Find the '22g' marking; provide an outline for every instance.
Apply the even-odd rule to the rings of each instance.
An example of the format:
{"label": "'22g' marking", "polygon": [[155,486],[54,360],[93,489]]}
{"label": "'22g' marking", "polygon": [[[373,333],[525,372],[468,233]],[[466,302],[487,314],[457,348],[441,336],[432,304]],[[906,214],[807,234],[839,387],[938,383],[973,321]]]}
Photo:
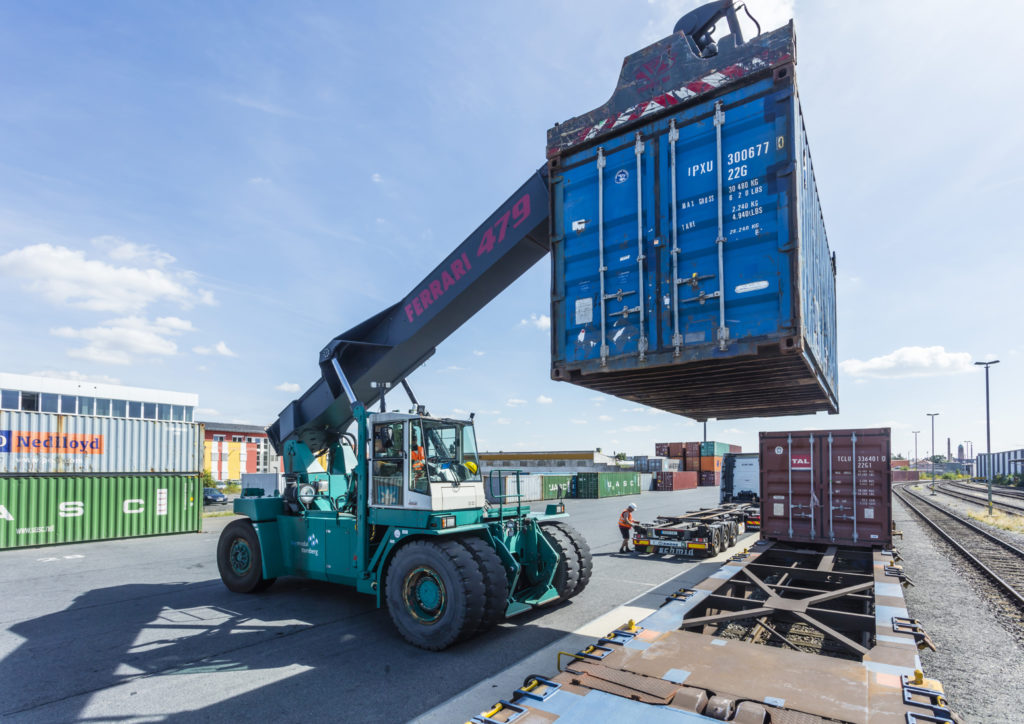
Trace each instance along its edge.
{"label": "'22g' marking", "polygon": [[501,243],[505,237],[510,221],[513,228],[517,228],[530,216],[531,210],[530,195],[526,194],[516,201],[510,210],[506,211],[495,223],[484,232],[478,247],[477,256],[479,257],[491,251],[495,245]]}

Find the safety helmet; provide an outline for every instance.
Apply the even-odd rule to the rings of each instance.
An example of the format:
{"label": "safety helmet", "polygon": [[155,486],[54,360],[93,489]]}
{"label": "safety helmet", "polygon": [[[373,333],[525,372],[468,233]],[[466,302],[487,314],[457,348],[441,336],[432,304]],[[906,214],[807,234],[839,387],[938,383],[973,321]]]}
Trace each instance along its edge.
{"label": "safety helmet", "polygon": [[476,463],[472,461],[466,461],[464,464],[466,468],[470,471],[470,473],[475,475],[478,471],[478,467]]}
{"label": "safety helmet", "polygon": [[628,508],[632,510],[636,510],[637,509],[637,505],[636,504],[631,502],[628,506]]}

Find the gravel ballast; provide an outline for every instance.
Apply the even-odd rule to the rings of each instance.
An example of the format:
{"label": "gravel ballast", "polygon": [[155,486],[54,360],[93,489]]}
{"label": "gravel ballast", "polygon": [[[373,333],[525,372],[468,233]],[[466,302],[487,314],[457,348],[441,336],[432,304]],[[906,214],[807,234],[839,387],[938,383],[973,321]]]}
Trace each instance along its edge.
{"label": "gravel ballast", "polygon": [[894,521],[904,537],[896,542],[905,570],[915,585],[904,589],[910,615],[918,619],[937,647],[937,651],[924,650],[920,654],[925,675],[943,683],[951,708],[967,722],[1003,723],[1022,720],[1024,707],[1024,633],[1020,614],[994,592],[992,584],[898,500],[894,499]]}

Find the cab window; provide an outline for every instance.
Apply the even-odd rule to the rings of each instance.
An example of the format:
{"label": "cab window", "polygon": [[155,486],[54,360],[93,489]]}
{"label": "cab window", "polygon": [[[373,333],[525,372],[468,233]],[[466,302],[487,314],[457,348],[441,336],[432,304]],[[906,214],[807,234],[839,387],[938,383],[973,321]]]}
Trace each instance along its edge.
{"label": "cab window", "polygon": [[[413,474],[414,480],[425,486],[429,482],[440,482],[457,483],[481,480],[472,425],[452,421],[423,419],[414,426],[414,430],[418,428],[420,454],[416,444],[412,445]],[[422,455],[422,464],[417,468],[417,455]]]}
{"label": "cab window", "polygon": [[405,458],[403,422],[375,424],[373,432],[373,456],[372,465],[373,487],[373,503],[378,505],[399,506],[403,504],[402,496]]}

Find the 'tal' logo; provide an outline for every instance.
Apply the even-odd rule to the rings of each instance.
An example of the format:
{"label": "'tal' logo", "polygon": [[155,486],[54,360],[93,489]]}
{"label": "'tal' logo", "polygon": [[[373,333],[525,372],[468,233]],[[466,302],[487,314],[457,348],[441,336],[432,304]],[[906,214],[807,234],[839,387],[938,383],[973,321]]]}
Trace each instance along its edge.
{"label": "'tal' logo", "polygon": [[809,455],[791,455],[791,470],[805,470],[809,471],[813,469],[812,463]]}

